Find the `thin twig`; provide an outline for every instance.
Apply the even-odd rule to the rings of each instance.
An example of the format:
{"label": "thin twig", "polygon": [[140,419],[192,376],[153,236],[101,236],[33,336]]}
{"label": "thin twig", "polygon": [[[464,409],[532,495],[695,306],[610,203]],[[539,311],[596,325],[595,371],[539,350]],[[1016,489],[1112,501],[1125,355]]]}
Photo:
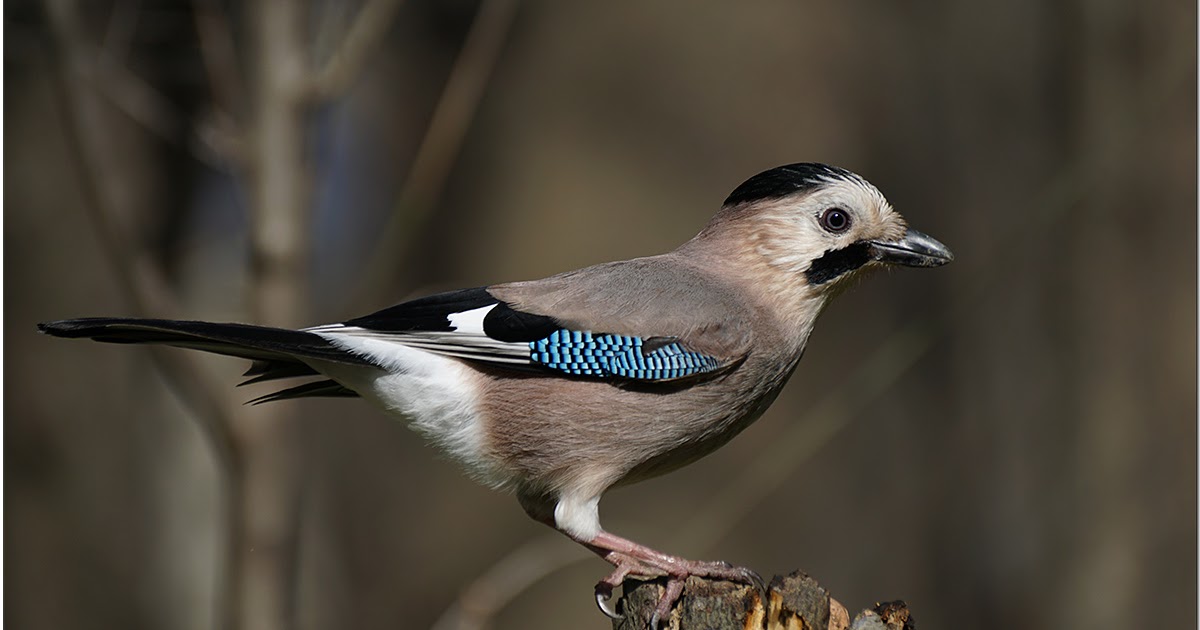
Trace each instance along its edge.
{"label": "thin twig", "polygon": [[72,64],[77,76],[88,83],[89,87],[102,95],[120,110],[149,131],[161,138],[172,141],[177,139],[182,125],[175,109],[160,92],[131,72],[107,50],[101,49],[89,55],[90,59],[78,59],[79,63]]}
{"label": "thin twig", "polygon": [[411,244],[418,237],[419,227],[436,205],[452,166],[456,159],[508,35],[518,4],[517,0],[483,0],[451,71],[401,190],[398,202],[374,249],[374,253],[364,271],[366,277],[361,284],[361,304],[370,305],[377,302],[379,292],[388,286]]}
{"label": "thin twig", "polygon": [[188,130],[194,127],[195,133],[186,147],[193,157],[213,168],[222,169],[230,162],[241,162],[243,149],[239,135],[227,118],[214,117],[190,124],[176,113],[176,109],[162,93],[129,70],[110,51],[103,49],[86,52],[80,49],[68,65],[75,76],[138,124],[164,141],[177,145]]}
{"label": "thin twig", "polygon": [[322,102],[334,99],[357,79],[370,56],[383,40],[391,26],[402,4],[402,0],[368,0],[359,11],[344,38],[327,61],[307,79],[304,89],[307,98],[313,102]]}

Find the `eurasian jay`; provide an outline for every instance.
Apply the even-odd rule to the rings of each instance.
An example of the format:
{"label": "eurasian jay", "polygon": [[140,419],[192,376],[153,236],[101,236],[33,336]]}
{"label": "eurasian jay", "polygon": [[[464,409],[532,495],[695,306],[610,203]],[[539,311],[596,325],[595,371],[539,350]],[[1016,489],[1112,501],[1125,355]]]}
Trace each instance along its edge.
{"label": "eurasian jay", "polygon": [[602,556],[615,570],[596,586],[596,600],[610,616],[607,600],[626,577],[666,578],[666,588],[653,618],[654,626],[669,613],[690,574],[757,584],[755,573],[720,562],[698,562],[667,555],[603,530],[597,507],[607,489],[660,475],[699,459],[730,440],[766,411],[796,367],[817,317],[829,300],[865,270],[886,264],[931,268],[949,262],[953,255],[943,244],[911,228],[875,187],[853,172],[821,164],[799,163],[766,170],[738,186],[699,234],[670,253],[587,267],[539,280],[492,285],[423,297],[345,322],[291,330],[228,323],[120,318],[88,318],[42,323],[39,330],[50,335],[122,343],[159,343],[251,359],[247,384],[310,375],[319,379],[257,398],[254,403],[313,396],[360,396],[401,419],[456,460],[480,483],[514,493],[526,512]]}

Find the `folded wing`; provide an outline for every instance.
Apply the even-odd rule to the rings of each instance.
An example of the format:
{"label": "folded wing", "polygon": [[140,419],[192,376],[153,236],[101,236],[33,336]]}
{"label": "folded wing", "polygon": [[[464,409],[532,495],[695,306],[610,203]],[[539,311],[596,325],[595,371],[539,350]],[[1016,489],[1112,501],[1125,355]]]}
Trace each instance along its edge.
{"label": "folded wing", "polygon": [[531,282],[461,290],[417,299],[347,322],[305,329],[333,344],[383,366],[400,359],[390,354],[393,344],[495,366],[588,378],[625,381],[666,382],[699,378],[718,373],[744,359],[750,344],[748,329],[739,308],[718,288],[698,284],[685,269],[665,269],[663,265],[638,266],[643,259],[617,265],[635,264],[628,274],[614,273],[610,265]]}

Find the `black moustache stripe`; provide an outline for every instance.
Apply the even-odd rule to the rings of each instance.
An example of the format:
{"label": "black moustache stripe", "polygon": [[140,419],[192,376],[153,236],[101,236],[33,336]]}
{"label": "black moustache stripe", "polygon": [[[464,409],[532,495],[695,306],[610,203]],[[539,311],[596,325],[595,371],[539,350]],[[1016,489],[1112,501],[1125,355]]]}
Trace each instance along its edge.
{"label": "black moustache stripe", "polygon": [[808,283],[814,285],[820,285],[835,279],[846,273],[860,268],[871,260],[869,244],[860,241],[839,249],[828,250],[819,258],[813,261],[805,273]]}

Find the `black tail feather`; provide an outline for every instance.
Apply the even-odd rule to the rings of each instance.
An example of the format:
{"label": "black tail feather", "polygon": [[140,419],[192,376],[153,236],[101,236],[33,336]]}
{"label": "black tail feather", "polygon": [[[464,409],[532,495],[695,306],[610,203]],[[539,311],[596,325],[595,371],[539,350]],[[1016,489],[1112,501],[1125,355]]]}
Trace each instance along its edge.
{"label": "black tail feather", "polygon": [[[318,335],[309,332],[230,323],[218,323],[153,319],[107,318],[87,318],[39,323],[38,328],[42,333],[63,338],[85,338],[108,343],[159,344],[205,351],[254,361],[244,375],[250,377],[242,385],[285,378],[320,374],[302,360],[309,359],[368,366],[373,364],[356,355],[337,348]],[[331,380],[308,383],[256,398],[247,403],[253,405],[287,399],[324,396],[353,397],[356,393]]]}
{"label": "black tail feather", "polygon": [[256,405],[264,403],[306,397],[358,397],[357,393],[332,380],[325,380],[307,383],[255,398],[247,402],[248,405]]}
{"label": "black tail feather", "polygon": [[251,377],[237,385],[239,387],[273,380],[296,377],[318,375],[317,371],[303,363],[260,360],[253,363],[251,367],[242,376]]}
{"label": "black tail feather", "polygon": [[[309,332],[232,323],[218,323],[175,320],[117,318],[85,318],[41,323],[37,325],[41,332],[54,336],[69,338],[85,338],[108,343],[138,343],[161,344],[193,349],[277,364],[302,364],[300,359],[308,358],[359,365],[373,365],[363,358],[334,346],[320,336]],[[273,368],[266,366],[264,372]]]}

